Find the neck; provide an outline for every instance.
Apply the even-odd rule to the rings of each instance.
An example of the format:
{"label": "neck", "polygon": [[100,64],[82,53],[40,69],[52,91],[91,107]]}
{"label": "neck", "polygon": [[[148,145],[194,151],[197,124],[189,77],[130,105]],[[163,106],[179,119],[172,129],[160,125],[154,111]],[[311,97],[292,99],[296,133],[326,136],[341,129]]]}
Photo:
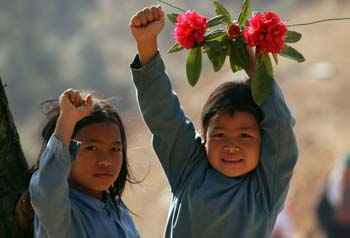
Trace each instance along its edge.
{"label": "neck", "polygon": [[80,192],[92,197],[97,198],[95,199],[102,200],[103,198],[103,191],[98,191],[86,188],[87,187],[83,187],[77,184],[70,182],[69,185],[73,188],[79,191]]}

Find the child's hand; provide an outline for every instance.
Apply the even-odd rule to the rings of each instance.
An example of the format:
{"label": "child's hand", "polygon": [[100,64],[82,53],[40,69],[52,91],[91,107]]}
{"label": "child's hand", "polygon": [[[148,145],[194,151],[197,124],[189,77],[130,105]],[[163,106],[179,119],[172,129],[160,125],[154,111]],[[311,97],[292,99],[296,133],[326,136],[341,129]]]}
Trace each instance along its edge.
{"label": "child's hand", "polygon": [[65,91],[62,94],[59,99],[60,110],[60,114],[65,116],[69,116],[75,123],[79,121],[90,114],[92,110],[92,96],[89,94],[83,99],[80,94],[77,90],[69,89]]}
{"label": "child's hand", "polygon": [[130,27],[132,34],[136,41],[139,53],[140,60],[142,65],[146,64],[157,52],[157,37],[164,27],[164,13],[160,5],[157,6],[147,7],[139,11],[131,18],[130,23]]}
{"label": "child's hand", "polygon": [[162,30],[164,26],[164,13],[160,5],[154,6],[144,8],[144,9],[139,11],[131,18],[130,23],[130,28],[132,33],[134,37],[137,42],[148,41],[156,40],[157,36]]}
{"label": "child's hand", "polygon": [[63,143],[68,145],[71,139],[76,123],[91,113],[93,107],[92,96],[89,94],[83,99],[77,90],[68,89],[61,95],[59,99],[60,113],[56,126],[55,131],[55,136],[63,142]]}

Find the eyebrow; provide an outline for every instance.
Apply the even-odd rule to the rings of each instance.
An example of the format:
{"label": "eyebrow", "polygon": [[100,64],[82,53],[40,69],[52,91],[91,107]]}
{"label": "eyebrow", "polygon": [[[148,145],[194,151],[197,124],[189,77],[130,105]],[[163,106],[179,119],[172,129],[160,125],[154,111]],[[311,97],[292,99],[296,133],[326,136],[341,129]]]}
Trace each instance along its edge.
{"label": "eyebrow", "polygon": [[[81,142],[84,143],[101,143],[101,140],[95,139],[88,139],[86,140]],[[110,144],[113,144],[122,145],[121,141],[114,141]]]}
{"label": "eyebrow", "polygon": [[[235,128],[239,130],[250,131],[248,130],[256,131],[260,130],[259,128],[255,127],[238,127],[240,128]],[[214,126],[216,127],[212,128],[212,132],[214,130],[225,130],[226,128],[219,126]]]}

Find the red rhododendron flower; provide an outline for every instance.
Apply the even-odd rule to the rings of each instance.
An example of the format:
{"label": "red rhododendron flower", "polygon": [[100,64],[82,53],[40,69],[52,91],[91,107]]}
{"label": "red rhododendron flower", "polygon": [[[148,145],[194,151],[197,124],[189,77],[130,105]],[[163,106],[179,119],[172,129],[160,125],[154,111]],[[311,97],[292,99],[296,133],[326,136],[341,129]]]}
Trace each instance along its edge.
{"label": "red rhododendron flower", "polygon": [[201,16],[195,11],[188,11],[183,14],[179,14],[177,17],[177,21],[175,31],[173,34],[174,38],[177,40],[179,45],[187,49],[193,48],[204,41],[204,36],[206,29],[207,25],[207,19]]}
{"label": "red rhododendron flower", "polygon": [[243,34],[249,46],[256,46],[256,54],[260,56],[263,52],[278,53],[283,49],[285,41],[287,28],[285,24],[281,22],[279,16],[272,12],[267,12],[262,15],[257,13],[253,18],[249,20],[249,26],[245,27]]}
{"label": "red rhododendron flower", "polygon": [[232,23],[232,24],[228,26],[228,31],[230,38],[236,38],[240,33],[240,26],[236,23]]}

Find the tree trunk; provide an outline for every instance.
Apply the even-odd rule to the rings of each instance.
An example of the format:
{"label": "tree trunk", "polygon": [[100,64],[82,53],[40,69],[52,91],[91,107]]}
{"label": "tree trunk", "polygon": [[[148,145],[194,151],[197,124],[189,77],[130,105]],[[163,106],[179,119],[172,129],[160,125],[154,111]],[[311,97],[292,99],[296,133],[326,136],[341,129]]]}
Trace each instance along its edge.
{"label": "tree trunk", "polygon": [[30,176],[28,166],[21,147],[18,134],[9,108],[4,86],[0,77],[0,237],[2,238],[33,237],[33,212],[31,208],[28,190],[29,176]]}

